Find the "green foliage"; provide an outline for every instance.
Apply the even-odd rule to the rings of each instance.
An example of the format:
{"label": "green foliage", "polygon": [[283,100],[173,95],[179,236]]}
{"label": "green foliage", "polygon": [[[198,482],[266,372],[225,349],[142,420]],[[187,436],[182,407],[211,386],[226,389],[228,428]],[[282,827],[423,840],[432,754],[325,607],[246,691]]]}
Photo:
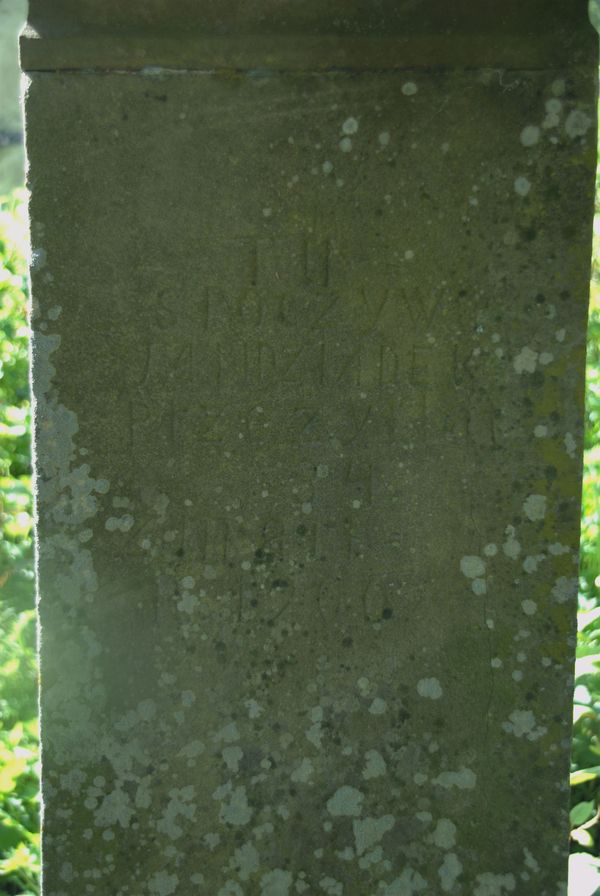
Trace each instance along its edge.
{"label": "green foliage", "polygon": [[30,446],[30,409],[28,375],[28,328],[26,314],[27,281],[26,276],[26,209],[23,192],[17,192],[13,197],[0,202],[0,513],[2,517],[2,540],[0,547],[0,596],[10,590],[10,604],[20,609],[30,608],[33,587],[31,527]]}
{"label": "green foliage", "polygon": [[28,381],[28,345],[26,255],[26,210],[23,192],[0,201],[0,525],[2,537],[0,544],[0,754],[0,896],[19,896],[39,893],[39,795],[36,640],[32,543],[32,509],[30,455],[30,407]]}
{"label": "green foliage", "polygon": [[588,337],[585,443],[583,483],[578,641],[575,680],[571,786],[572,851],[600,855],[600,818],[598,814],[600,803],[600,179],[597,179],[597,205],[594,226],[594,247]]}

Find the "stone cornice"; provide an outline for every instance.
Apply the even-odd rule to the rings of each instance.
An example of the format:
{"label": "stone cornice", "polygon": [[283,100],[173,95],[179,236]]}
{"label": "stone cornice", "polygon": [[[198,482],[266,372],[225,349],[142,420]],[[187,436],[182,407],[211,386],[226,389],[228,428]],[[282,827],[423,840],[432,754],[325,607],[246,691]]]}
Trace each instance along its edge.
{"label": "stone cornice", "polygon": [[366,3],[355,0],[334,0],[326,4],[309,0],[301,4],[290,0],[224,0],[220,3],[156,0],[152,3],[130,0],[127,4],[113,0],[55,0],[31,0],[29,23],[21,39],[21,60],[24,71],[89,70],[137,71],[147,69],[316,71],[339,70],[394,70],[445,67],[534,70],[569,66],[588,61],[597,49],[598,38],[587,17],[587,0],[503,0],[393,0]]}

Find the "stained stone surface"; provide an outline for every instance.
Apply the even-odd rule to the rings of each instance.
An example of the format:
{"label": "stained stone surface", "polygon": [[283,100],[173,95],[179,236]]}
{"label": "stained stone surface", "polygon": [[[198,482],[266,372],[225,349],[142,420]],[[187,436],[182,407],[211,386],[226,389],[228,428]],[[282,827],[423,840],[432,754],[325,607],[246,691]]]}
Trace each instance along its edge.
{"label": "stained stone surface", "polygon": [[595,155],[595,54],[585,26],[571,13],[583,37],[583,64],[531,69],[437,67],[433,58],[412,69],[380,71],[252,70],[31,71],[27,115],[31,224],[41,641],[45,896],[165,896],[196,893],[208,896],[445,896],[558,896],[565,893],[570,715],[575,623],[584,356]]}

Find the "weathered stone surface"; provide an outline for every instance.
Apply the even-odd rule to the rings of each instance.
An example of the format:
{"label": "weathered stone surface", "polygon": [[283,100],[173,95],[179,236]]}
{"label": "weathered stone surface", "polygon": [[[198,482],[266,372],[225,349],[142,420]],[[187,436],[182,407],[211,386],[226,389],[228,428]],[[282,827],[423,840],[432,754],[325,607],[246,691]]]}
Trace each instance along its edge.
{"label": "weathered stone surface", "polygon": [[566,874],[568,740],[575,609],[585,329],[595,154],[595,58],[590,50],[585,67],[531,71],[435,69],[435,58],[412,70],[381,72],[32,72],[27,104],[33,246],[34,350],[42,651],[46,894],[285,896],[297,893],[365,896],[559,894]]}

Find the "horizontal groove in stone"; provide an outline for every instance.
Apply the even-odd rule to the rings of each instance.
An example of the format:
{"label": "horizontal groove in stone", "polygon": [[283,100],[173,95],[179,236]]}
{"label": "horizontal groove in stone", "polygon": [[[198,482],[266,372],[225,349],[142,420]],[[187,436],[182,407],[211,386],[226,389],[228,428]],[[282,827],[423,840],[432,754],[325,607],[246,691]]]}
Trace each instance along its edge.
{"label": "horizontal groove in stone", "polygon": [[24,71],[93,70],[143,71],[148,69],[250,71],[325,71],[339,69],[357,71],[399,71],[405,69],[458,68],[491,68],[529,70],[562,68],[590,60],[590,48],[588,42],[569,45],[563,34],[546,35],[534,44],[526,34],[493,39],[489,34],[476,40],[471,36],[424,36],[420,38],[403,39],[396,37],[254,35],[181,37],[131,37],[83,36],[40,38],[25,33],[20,42],[21,64]]}

